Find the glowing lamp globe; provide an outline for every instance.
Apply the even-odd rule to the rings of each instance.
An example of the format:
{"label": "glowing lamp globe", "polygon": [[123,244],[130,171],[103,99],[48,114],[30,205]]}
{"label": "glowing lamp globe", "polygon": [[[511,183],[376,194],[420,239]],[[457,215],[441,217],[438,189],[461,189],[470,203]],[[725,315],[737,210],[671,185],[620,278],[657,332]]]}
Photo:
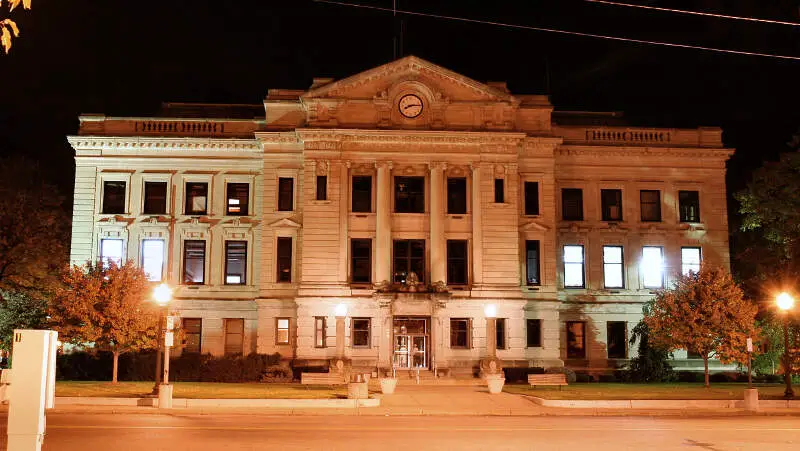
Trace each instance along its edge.
{"label": "glowing lamp globe", "polygon": [[339,304],[335,306],[335,316],[338,317],[346,317],[347,313],[347,305],[342,303]]}
{"label": "glowing lamp globe", "polygon": [[782,310],[786,311],[792,308],[794,304],[794,300],[787,292],[783,292],[778,295],[776,299],[778,307]]}
{"label": "glowing lamp globe", "polygon": [[161,306],[166,306],[170,301],[172,297],[172,290],[166,284],[162,283],[163,284],[158,285],[154,290],[153,296],[157,303]]}
{"label": "glowing lamp globe", "polygon": [[486,318],[495,318],[497,314],[497,308],[495,304],[488,304],[490,305],[486,305],[484,310]]}

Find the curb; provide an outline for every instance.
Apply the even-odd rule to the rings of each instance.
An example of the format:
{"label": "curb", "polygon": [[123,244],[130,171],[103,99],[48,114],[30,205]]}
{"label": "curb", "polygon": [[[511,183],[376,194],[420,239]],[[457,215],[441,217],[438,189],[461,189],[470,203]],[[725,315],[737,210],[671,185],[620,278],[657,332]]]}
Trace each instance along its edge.
{"label": "curb", "polygon": [[[173,409],[220,407],[229,408],[271,408],[286,409],[307,408],[334,409],[351,409],[363,407],[380,407],[380,398],[360,399],[230,399],[201,399],[175,398],[173,402]],[[158,407],[158,400],[154,398],[121,398],[99,397],[56,397],[55,402],[55,408],[71,406],[135,407]]]}
{"label": "curb", "polygon": [[[647,409],[670,410],[699,409],[708,410],[731,409],[745,409],[744,400],[552,400],[529,395],[523,395],[538,405],[546,407],[581,409]],[[800,400],[760,400],[759,409],[800,409]]]}

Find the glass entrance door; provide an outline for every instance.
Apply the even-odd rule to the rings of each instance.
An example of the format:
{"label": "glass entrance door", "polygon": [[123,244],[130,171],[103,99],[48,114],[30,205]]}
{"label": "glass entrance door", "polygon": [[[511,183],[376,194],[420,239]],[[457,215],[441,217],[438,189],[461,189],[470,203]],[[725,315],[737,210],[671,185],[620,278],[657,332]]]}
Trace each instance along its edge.
{"label": "glass entrance door", "polygon": [[428,347],[429,343],[428,326],[428,318],[394,318],[394,344],[393,365],[399,369],[412,369],[421,368],[426,369],[429,365],[429,352]]}

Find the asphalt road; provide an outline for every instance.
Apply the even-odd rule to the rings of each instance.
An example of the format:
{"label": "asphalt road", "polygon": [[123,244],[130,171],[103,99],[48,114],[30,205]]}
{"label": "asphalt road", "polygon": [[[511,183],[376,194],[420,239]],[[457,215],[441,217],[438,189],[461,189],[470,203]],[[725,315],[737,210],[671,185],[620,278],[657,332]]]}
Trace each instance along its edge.
{"label": "asphalt road", "polygon": [[[800,449],[800,419],[796,417],[724,417],[719,418],[641,417],[436,417],[278,416],[218,414],[212,415],[110,414],[49,414],[44,451],[138,451],[167,450],[171,451],[268,450],[418,450],[653,450],[715,451],[742,450],[776,451]],[[1,415],[2,435],[4,440],[6,417]]]}

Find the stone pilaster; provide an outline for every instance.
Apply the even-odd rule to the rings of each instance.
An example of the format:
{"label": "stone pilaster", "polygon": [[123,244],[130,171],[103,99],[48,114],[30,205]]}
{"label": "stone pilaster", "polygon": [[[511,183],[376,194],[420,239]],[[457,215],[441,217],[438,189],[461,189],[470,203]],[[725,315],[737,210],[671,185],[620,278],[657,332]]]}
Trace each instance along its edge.
{"label": "stone pilaster", "polygon": [[472,165],[472,182],[471,186],[472,198],[472,259],[472,286],[475,287],[482,285],[483,281],[483,245],[482,222],[481,183],[481,170],[479,164]]}
{"label": "stone pilaster", "polygon": [[391,283],[392,279],[391,272],[391,249],[392,245],[391,230],[391,197],[392,193],[391,186],[391,162],[379,162],[377,164],[376,229],[375,252],[376,284],[381,285],[385,283]]}
{"label": "stone pilaster", "polygon": [[444,230],[444,164],[440,163],[430,163],[430,189],[431,193],[430,210],[430,219],[431,273],[431,284],[436,284],[440,282],[446,282],[446,244]]}

